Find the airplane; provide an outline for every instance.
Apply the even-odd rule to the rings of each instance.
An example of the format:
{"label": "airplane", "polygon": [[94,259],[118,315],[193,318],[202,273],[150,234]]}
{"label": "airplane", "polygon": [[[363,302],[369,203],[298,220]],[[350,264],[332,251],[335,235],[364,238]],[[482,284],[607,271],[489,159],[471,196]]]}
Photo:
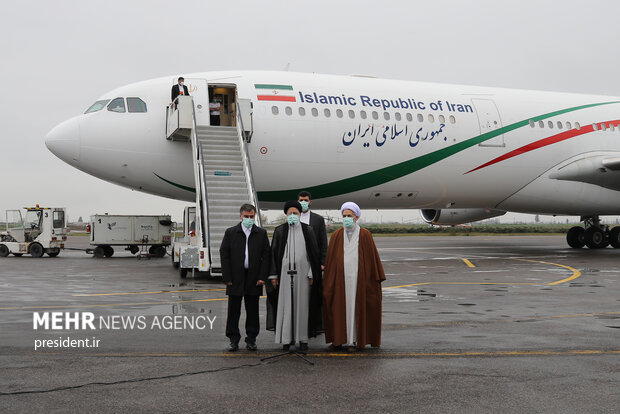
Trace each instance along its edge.
{"label": "airplane", "polygon": [[[203,124],[236,125],[236,112],[244,111],[246,147],[261,208],[277,208],[304,189],[312,193],[314,209],[338,209],[344,201],[353,201],[367,209],[420,209],[425,222],[442,225],[456,225],[494,217],[509,212],[579,216],[584,225],[569,229],[566,240],[571,247],[620,247],[620,227],[611,228],[601,223],[600,215],[620,215],[620,97],[549,92],[380,79],[361,75],[343,76],[271,71],[217,71],[185,75],[196,114]],[[168,76],[126,85],[103,94],[82,114],[56,125],[44,139],[49,150],[62,160],[84,172],[124,187],[174,199],[194,201],[196,188],[190,144],[167,137],[167,109],[171,106],[170,91],[178,76]],[[214,118],[208,107],[217,101],[221,116]]]}

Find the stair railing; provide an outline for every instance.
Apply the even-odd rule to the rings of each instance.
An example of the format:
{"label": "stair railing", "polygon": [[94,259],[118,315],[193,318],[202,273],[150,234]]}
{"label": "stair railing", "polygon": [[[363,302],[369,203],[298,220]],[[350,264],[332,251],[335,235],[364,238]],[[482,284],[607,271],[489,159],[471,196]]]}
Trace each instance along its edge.
{"label": "stair railing", "polygon": [[240,111],[236,111],[238,137],[242,155],[244,172],[246,176],[246,181],[248,185],[249,194],[248,195],[256,208],[256,215],[255,220],[258,226],[262,228],[262,218],[261,218],[259,202],[254,183],[254,179],[249,154],[244,136],[244,131],[243,120]]}

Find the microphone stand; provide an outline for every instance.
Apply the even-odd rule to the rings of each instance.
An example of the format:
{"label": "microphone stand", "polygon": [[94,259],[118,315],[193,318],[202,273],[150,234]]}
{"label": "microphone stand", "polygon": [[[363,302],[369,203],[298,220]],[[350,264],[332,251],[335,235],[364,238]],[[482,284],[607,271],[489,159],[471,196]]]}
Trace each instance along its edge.
{"label": "microphone stand", "polygon": [[295,259],[295,251],[294,236],[291,238],[291,232],[289,228],[289,241],[288,245],[290,248],[291,244],[290,241],[293,240],[292,247],[293,245],[293,260],[291,264],[291,255],[289,250],[289,269],[287,272],[290,278],[291,309],[291,340],[293,343],[289,345],[288,351],[260,359],[264,361],[271,359],[280,357],[286,355],[295,355],[311,365],[315,364],[305,357],[302,353],[298,352],[295,346],[295,307],[294,284],[294,280],[297,273]]}

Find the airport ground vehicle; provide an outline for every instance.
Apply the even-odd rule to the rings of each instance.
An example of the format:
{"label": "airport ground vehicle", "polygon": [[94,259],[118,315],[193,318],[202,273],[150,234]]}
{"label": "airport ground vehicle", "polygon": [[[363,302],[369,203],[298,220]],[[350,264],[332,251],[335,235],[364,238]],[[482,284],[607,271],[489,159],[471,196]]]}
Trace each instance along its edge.
{"label": "airport ground vehicle", "polygon": [[92,251],[95,258],[110,257],[114,254],[113,246],[123,246],[133,254],[139,253],[141,247],[145,249],[148,247],[148,253],[153,256],[164,257],[166,253],[166,246],[170,245],[172,221],[169,215],[105,215],[91,215],[90,222],[90,244],[95,247]]}
{"label": "airport ground vehicle", "polygon": [[172,245],[172,259],[173,267],[179,269],[180,275],[184,279],[187,275],[188,271],[193,271],[199,268],[199,258],[200,250],[199,241],[196,230],[196,208],[193,206],[188,206],[184,208],[183,219],[183,233],[179,236],[175,236]]}
{"label": "airport ground vehicle", "polygon": [[56,257],[64,247],[64,243],[66,239],[65,220],[65,208],[60,208],[36,207],[26,207],[24,216],[21,210],[8,210],[6,213],[5,230],[0,232],[0,257],[5,257],[11,254],[18,257],[28,253],[33,257],[41,257],[45,254],[51,257]]}

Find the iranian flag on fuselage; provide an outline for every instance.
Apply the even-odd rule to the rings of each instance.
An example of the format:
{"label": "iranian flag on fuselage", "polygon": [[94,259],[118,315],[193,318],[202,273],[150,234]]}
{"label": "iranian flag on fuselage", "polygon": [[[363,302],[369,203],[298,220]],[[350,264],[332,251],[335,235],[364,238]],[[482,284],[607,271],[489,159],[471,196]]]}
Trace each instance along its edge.
{"label": "iranian flag on fuselage", "polygon": [[254,84],[257,91],[257,99],[260,101],[273,101],[296,102],[296,96],[295,98],[293,87],[290,85],[266,84]]}

